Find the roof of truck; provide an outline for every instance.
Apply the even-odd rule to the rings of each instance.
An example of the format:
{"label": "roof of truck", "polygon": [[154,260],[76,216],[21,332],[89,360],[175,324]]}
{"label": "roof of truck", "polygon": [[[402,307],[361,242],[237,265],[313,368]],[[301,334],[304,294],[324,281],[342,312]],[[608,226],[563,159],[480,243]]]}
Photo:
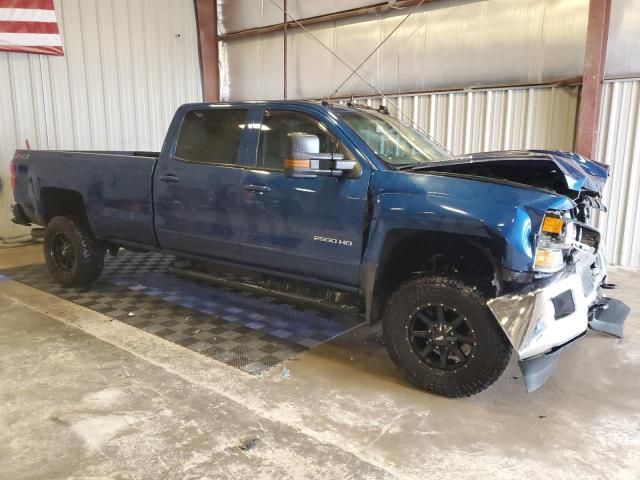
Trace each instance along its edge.
{"label": "roof of truck", "polygon": [[[228,106],[261,106],[265,107],[274,106],[283,107],[290,106],[305,106],[317,109],[344,111],[350,111],[353,107],[348,105],[324,101],[306,100],[259,100],[253,101],[248,100],[244,101],[216,102],[200,102],[183,104],[183,107],[194,108],[211,106],[213,107],[217,106],[221,107]],[[366,105],[357,104],[354,106],[361,108],[367,108]]]}

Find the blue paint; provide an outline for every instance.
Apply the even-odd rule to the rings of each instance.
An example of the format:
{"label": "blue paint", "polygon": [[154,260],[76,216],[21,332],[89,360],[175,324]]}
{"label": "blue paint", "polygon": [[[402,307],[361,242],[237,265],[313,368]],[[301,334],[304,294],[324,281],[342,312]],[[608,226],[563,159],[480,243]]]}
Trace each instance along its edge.
{"label": "blue paint", "polygon": [[[537,233],[546,210],[569,210],[576,205],[566,196],[517,184],[427,171],[400,171],[386,164],[339,116],[354,109],[307,102],[243,102],[229,104],[188,104],[179,108],[170,126],[161,153],[144,157],[132,152],[58,152],[18,151],[16,201],[33,224],[44,224],[48,206],[41,195],[43,188],[62,188],[78,193],[84,202],[90,227],[98,238],[118,244],[146,249],[163,249],[179,255],[218,260],[359,290],[366,297],[374,285],[363,280],[365,271],[376,271],[385,239],[395,230],[404,229],[458,235],[487,242],[496,265],[513,272],[531,272]],[[286,177],[282,172],[258,167],[256,159],[260,128],[243,128],[236,165],[218,165],[187,162],[175,157],[176,141],[185,115],[192,110],[231,108],[247,109],[246,122],[260,126],[265,110],[285,110],[306,113],[321,123],[354,155],[362,172],[355,178],[320,177],[307,179]],[[477,154],[469,159],[475,163],[503,158],[528,161],[550,157],[565,176],[568,189],[601,191],[608,174],[606,167],[569,152],[532,151]],[[315,240],[315,235],[349,241],[349,247]],[[271,190],[266,193],[246,190],[246,185],[259,185]],[[179,176],[179,182],[163,181],[167,175]],[[161,295],[159,288],[147,294]]]}

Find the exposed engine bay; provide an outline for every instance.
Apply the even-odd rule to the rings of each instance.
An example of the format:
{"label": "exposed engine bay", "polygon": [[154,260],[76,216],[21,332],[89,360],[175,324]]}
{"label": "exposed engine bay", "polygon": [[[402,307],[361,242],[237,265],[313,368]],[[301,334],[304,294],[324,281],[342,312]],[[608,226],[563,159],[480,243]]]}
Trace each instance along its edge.
{"label": "exposed engine bay", "polygon": [[568,189],[563,175],[553,161],[543,161],[527,163],[517,160],[503,160],[501,161],[484,161],[476,163],[466,163],[439,165],[429,169],[431,171],[447,172],[508,181],[519,183],[551,191],[568,196],[572,196]]}
{"label": "exposed engine bay", "polygon": [[[567,196],[576,202],[575,219],[583,223],[589,223],[593,209],[607,211],[602,202],[600,193],[602,185],[599,178],[590,169],[596,168],[606,172],[607,166],[588,161],[570,152],[530,151],[514,152],[501,152],[499,156],[492,152],[469,155],[442,162],[416,166],[411,170],[450,173],[517,183]],[[579,162],[576,169],[575,159]]]}

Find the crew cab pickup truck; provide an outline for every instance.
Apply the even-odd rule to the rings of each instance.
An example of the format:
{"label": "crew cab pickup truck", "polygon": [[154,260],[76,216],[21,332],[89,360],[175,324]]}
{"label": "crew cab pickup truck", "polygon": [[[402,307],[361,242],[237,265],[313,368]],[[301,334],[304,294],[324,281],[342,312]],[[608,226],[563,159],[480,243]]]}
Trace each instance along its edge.
{"label": "crew cab pickup truck", "polygon": [[435,141],[385,112],[360,106],[298,101],[190,104],[178,108],[160,152],[16,151],[12,164],[15,223],[44,226],[44,253],[51,275],[64,286],[88,285],[100,275],[106,253],[117,254],[120,247],[140,251],[160,250],[202,264],[239,268],[348,294],[357,298],[361,312],[369,322],[382,321],[383,340],[392,359],[410,382],[425,390],[452,397],[468,396],[484,390],[501,375],[515,350],[528,390],[538,388],[550,374],[560,352],[592,328],[619,336],[628,310],[624,304],[601,294],[608,287],[600,233],[588,223],[593,209],[604,209],[600,195],[608,175],[607,167],[567,151],[510,151],[453,156]]}

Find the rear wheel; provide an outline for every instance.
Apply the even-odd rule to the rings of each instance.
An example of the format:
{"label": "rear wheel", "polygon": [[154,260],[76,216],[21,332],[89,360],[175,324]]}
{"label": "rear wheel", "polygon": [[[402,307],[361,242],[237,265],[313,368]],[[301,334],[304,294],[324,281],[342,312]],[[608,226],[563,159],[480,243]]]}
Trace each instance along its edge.
{"label": "rear wheel", "polygon": [[64,286],[85,286],[90,284],[98,278],[103,269],[106,249],[91,233],[82,223],[67,217],[59,216],[54,218],[48,223],[44,237],[44,254],[48,270],[56,281]]}
{"label": "rear wheel", "polygon": [[497,323],[486,306],[486,299],[480,291],[473,287],[473,282],[447,277],[416,277],[401,285],[388,302],[383,323],[385,343],[391,357],[409,381],[420,388],[449,397],[461,397],[473,395],[487,388],[502,374],[510,359],[511,347]]}

